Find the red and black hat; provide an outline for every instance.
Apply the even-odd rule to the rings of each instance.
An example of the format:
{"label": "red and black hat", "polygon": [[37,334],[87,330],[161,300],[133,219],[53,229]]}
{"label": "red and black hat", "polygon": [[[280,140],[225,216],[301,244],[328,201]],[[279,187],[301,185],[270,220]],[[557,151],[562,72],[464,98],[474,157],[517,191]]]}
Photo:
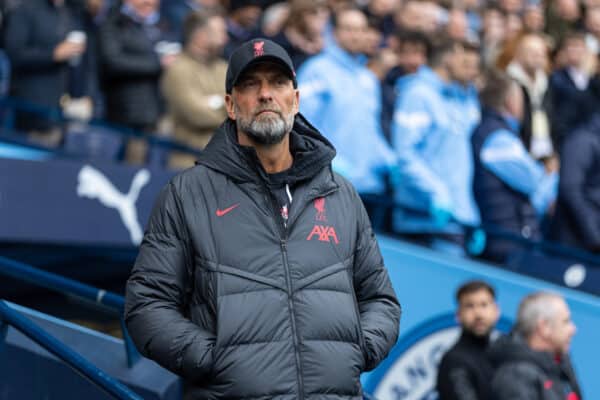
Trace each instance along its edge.
{"label": "red and black hat", "polygon": [[279,45],[267,39],[258,38],[248,41],[243,44],[234,51],[230,57],[226,77],[226,93],[230,94],[233,88],[244,71],[249,67],[259,62],[269,61],[281,65],[286,72],[288,72],[290,78],[293,82],[294,88],[297,88],[296,75],[293,64],[287,52]]}

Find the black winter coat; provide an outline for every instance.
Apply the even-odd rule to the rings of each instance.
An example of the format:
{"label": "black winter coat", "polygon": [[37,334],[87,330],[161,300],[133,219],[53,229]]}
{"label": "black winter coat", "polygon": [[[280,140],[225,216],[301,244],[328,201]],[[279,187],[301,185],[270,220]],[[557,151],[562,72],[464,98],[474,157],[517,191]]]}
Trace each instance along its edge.
{"label": "black winter coat", "polygon": [[463,330],[462,334],[457,342],[443,357],[439,366],[436,386],[440,400],[489,400],[491,396],[491,381],[493,377],[493,368],[487,353],[489,341],[489,336],[477,337]]}
{"label": "black winter coat", "polygon": [[[83,21],[81,13],[69,5],[60,6],[54,6],[50,0],[29,0],[23,2],[9,14],[4,34],[4,41],[11,64],[12,74],[11,95],[31,103],[52,108],[58,108],[61,96],[69,92],[69,76],[70,70],[68,62],[56,62],[53,58],[54,48],[67,37],[68,32],[83,29]],[[46,129],[50,127],[47,121],[25,113],[17,118],[18,128],[26,130],[33,129]]]}
{"label": "black winter coat", "polygon": [[165,22],[159,21],[155,26],[144,26],[121,12],[115,11],[100,27],[98,39],[100,68],[102,89],[106,97],[106,117],[110,121],[127,125],[140,129],[151,128],[157,123],[164,110],[164,106],[159,87],[159,82],[162,71],[160,60],[154,46],[160,41],[174,38]]}
{"label": "black winter coat", "polygon": [[385,357],[397,339],[400,309],[362,203],[351,185],[331,170],[330,162],[335,153],[330,144],[298,115],[290,138],[294,164],[288,177],[293,190],[293,199],[286,228],[265,181],[265,174],[253,149],[237,145],[234,122],[228,120],[220,129],[202,154],[198,165],[175,177],[161,194],[148,226],[127,288],[126,303],[126,322],[133,339],[143,354],[185,378],[194,387],[190,397],[200,399],[361,399],[360,373],[373,368]]}
{"label": "black winter coat", "polygon": [[575,394],[578,400],[583,400],[580,389],[568,356],[564,355],[560,362],[556,361],[552,353],[547,352],[535,351],[528,347],[522,338],[514,334],[510,336],[504,337],[494,343],[490,352],[490,357],[496,369],[492,383],[492,389],[496,400],[571,400],[574,395],[568,396],[569,393]]}
{"label": "black winter coat", "polygon": [[572,246],[582,247],[590,251],[600,251],[600,173],[600,112],[587,124],[566,137],[561,150],[561,166],[559,184],[559,192],[556,211],[553,221],[552,233],[553,239]]}

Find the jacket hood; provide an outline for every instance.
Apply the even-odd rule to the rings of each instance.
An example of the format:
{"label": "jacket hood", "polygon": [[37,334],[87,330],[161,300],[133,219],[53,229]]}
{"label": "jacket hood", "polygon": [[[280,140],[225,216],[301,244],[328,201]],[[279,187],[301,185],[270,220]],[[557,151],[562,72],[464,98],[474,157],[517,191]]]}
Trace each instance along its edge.
{"label": "jacket hood", "polygon": [[552,353],[541,351],[535,351],[531,349],[520,335],[513,333],[511,335],[503,336],[493,343],[489,350],[489,356],[492,363],[496,369],[504,363],[513,362],[526,362],[534,364],[549,374],[558,374],[560,370],[560,365],[556,362]]}
{"label": "jacket hood", "polygon": [[[218,129],[204,151],[200,154],[197,163],[227,175],[231,179],[239,183],[248,182],[260,183],[268,181],[267,174],[262,167],[254,148],[240,145],[237,140],[236,122],[228,118]],[[294,123],[290,137],[290,147],[294,161],[288,173],[288,182],[291,186],[296,183],[313,177],[324,168],[330,168],[331,162],[336,153],[333,145],[312,126],[299,112],[295,117]]]}

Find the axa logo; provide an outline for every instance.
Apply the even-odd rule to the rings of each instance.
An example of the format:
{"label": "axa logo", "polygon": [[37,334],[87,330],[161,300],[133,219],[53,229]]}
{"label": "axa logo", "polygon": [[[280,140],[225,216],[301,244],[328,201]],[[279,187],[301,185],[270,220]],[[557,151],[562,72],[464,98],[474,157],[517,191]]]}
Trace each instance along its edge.
{"label": "axa logo", "polygon": [[141,189],[150,181],[150,174],[148,170],[142,169],[137,172],[133,179],[128,193],[122,193],[111,183],[109,179],[98,170],[88,165],[83,166],[78,175],[77,195],[80,197],[86,197],[90,199],[96,199],[105,206],[116,210],[129,233],[132,241],[136,245],[141,243],[143,235],[142,229],[138,219],[136,205]]}
{"label": "axa logo", "polygon": [[258,57],[264,55],[264,41],[257,41],[259,42],[255,42],[253,46],[254,48],[254,57]]}
{"label": "axa logo", "polygon": [[328,242],[332,241],[336,244],[340,244],[338,238],[334,228],[330,226],[315,225],[312,230],[308,236],[306,240],[309,241],[313,239],[316,236],[319,241]]}

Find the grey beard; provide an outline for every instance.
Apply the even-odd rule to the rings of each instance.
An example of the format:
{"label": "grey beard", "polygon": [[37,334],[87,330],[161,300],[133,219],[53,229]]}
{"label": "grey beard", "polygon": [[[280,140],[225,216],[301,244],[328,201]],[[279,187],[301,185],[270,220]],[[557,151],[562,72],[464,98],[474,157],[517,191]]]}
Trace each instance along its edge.
{"label": "grey beard", "polygon": [[[240,130],[246,134],[251,139],[258,144],[269,145],[280,143],[287,134],[292,130],[294,119],[294,115],[292,114],[285,116],[278,112],[276,116],[264,117],[260,119],[254,118],[250,120],[243,118],[238,118],[237,121]],[[236,109],[237,114],[239,114]]]}

